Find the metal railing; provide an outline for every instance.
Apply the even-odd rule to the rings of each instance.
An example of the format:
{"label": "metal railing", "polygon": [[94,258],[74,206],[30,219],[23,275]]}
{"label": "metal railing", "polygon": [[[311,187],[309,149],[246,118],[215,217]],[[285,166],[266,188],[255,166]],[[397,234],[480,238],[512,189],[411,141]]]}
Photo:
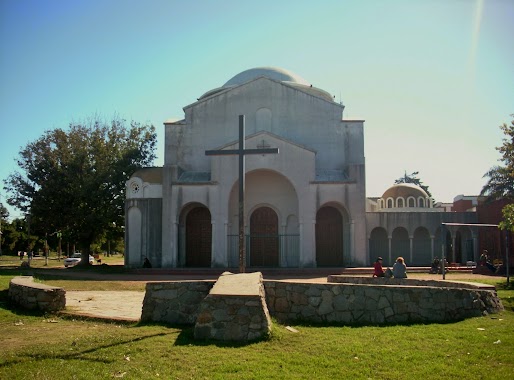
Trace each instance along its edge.
{"label": "metal railing", "polygon": [[[286,234],[284,235],[246,235],[246,266],[251,267],[253,263],[262,261],[260,260],[252,260],[252,248],[258,246],[262,249],[278,250],[278,259],[266,262],[261,265],[253,265],[256,266],[283,267],[288,268],[295,268],[299,267],[300,243],[300,238],[299,234]],[[239,263],[239,235],[227,235],[227,249],[229,266],[234,267],[238,267]]]}

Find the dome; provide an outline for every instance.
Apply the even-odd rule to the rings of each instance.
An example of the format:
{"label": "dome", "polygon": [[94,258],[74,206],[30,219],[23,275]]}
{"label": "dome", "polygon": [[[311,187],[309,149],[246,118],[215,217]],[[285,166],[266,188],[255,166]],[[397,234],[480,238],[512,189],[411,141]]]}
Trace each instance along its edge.
{"label": "dome", "polygon": [[425,199],[430,197],[421,187],[410,183],[402,183],[398,184],[392,186],[386,190],[382,196],[382,199],[386,200],[389,198],[395,199],[402,196],[405,200],[409,197],[414,197],[416,200],[419,196]]}
{"label": "dome", "polygon": [[308,86],[311,85],[306,80],[299,76],[287,70],[281,68],[269,67],[259,67],[246,70],[238,74],[233,77],[222,86],[225,87],[230,87],[242,84],[257,78],[262,77],[266,77],[278,81],[284,82],[288,82],[300,84]]}
{"label": "dome", "polygon": [[243,84],[258,78],[265,77],[276,81],[283,82],[293,87],[316,97],[332,102],[333,100],[332,96],[327,92],[321,89],[314,87],[301,77],[285,69],[273,67],[260,67],[246,70],[234,76],[221,87],[213,89],[203,94],[198,100],[204,99],[210,96]]}

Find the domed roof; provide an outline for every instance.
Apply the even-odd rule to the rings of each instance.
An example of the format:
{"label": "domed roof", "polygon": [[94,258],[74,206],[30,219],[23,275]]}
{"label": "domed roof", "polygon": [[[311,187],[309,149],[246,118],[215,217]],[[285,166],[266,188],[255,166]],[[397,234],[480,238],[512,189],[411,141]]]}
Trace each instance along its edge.
{"label": "domed roof", "polygon": [[311,85],[306,80],[299,76],[287,70],[281,68],[271,67],[259,67],[246,70],[238,74],[233,77],[222,86],[225,87],[229,87],[239,85],[260,77],[266,77],[278,81],[284,82],[288,82],[300,84],[308,86]]}
{"label": "domed roof", "polygon": [[419,197],[425,198],[429,198],[428,194],[420,187],[414,184],[408,183],[397,184],[392,186],[386,190],[382,196],[382,199],[386,200],[388,198],[395,198],[402,197],[406,199],[411,196],[417,199]]}
{"label": "domed roof", "polygon": [[201,96],[198,100],[202,100],[213,95],[248,82],[258,78],[265,77],[277,81],[282,82],[290,86],[312,95],[330,102],[333,102],[333,97],[327,92],[321,89],[314,87],[301,77],[285,69],[273,67],[259,67],[246,70],[234,76],[222,86],[208,91]]}

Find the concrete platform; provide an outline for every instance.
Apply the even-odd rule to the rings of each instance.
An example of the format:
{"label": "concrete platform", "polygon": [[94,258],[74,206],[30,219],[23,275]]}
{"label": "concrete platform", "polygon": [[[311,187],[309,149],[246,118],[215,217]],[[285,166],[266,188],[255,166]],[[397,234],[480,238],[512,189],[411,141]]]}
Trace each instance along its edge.
{"label": "concrete platform", "polygon": [[145,292],[131,291],[66,291],[66,308],[61,314],[111,321],[136,322],[140,320]]}

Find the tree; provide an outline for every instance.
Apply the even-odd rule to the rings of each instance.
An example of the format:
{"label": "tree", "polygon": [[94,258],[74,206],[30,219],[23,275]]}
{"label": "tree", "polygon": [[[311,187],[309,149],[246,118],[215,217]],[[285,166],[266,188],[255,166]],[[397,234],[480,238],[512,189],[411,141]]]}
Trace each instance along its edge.
{"label": "tree", "polygon": [[502,155],[501,162],[503,162],[504,166],[498,165],[491,168],[484,176],[489,178],[487,182],[482,189],[481,194],[487,196],[488,200],[492,200],[506,198],[514,200],[514,114],[512,114],[513,119],[509,126],[505,123],[499,127],[506,136],[503,140],[502,146],[496,148]]}
{"label": "tree", "polygon": [[[514,204],[509,204],[502,208],[503,220],[499,224],[499,228],[502,230],[506,230],[506,234],[510,234],[514,232]],[[509,249],[509,243],[507,242],[506,247],[506,256],[505,254],[506,262],[505,264],[507,273],[507,287],[509,287],[510,277]],[[507,237],[507,241],[509,240],[509,237]],[[510,244],[513,244],[511,240]]]}
{"label": "tree", "polygon": [[422,188],[429,196],[430,197],[432,197],[432,195],[428,189],[428,186],[424,185],[420,179],[416,176],[420,173],[416,171],[410,174],[409,175],[405,172],[404,176],[397,179],[394,183],[396,184],[407,183],[411,183],[416,185]]}
{"label": "tree", "polygon": [[4,242],[3,231],[2,226],[5,226],[7,219],[9,215],[8,211],[0,201],[0,257],[3,253],[2,246]]}
{"label": "tree", "polygon": [[84,123],[71,123],[67,131],[60,129],[46,131],[44,135],[20,150],[18,164],[21,170],[13,173],[4,181],[6,190],[9,195],[7,202],[31,216],[31,229],[41,236],[60,231],[83,250],[82,264],[87,265],[91,245],[114,224],[122,226],[124,222],[125,183],[134,171],[153,162],[156,139],[155,128],[151,125],[142,125],[133,121],[127,128],[125,120],[114,118],[109,124],[96,118]]}

